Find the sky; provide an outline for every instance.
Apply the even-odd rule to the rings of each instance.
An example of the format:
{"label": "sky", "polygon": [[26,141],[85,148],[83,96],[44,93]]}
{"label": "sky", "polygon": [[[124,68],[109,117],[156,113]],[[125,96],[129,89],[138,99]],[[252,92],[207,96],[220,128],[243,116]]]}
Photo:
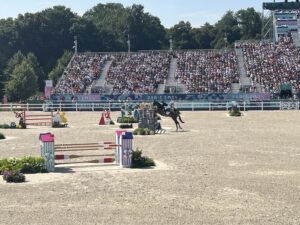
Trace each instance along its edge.
{"label": "sky", "polygon": [[133,4],[140,4],[144,6],[144,11],[160,18],[163,25],[168,28],[172,27],[180,21],[189,21],[193,27],[200,27],[206,22],[213,24],[219,20],[228,10],[237,11],[240,9],[245,9],[249,7],[254,7],[257,11],[262,12],[262,2],[271,2],[274,0],[142,0],[116,0],[118,1],[110,0],[106,1],[96,0],[2,0],[0,8],[0,18],[6,18],[11,17],[16,18],[19,14],[23,14],[27,12],[34,13],[56,5],[63,5],[80,15],[100,3],[104,4],[111,2],[121,3],[125,6],[130,6]]}

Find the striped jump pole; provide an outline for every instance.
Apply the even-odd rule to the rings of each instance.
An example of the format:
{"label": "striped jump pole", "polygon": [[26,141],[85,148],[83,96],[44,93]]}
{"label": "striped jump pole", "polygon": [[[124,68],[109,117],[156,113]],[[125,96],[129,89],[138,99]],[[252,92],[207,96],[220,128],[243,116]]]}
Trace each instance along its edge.
{"label": "striped jump pole", "polygon": [[87,151],[98,150],[101,148],[105,150],[113,150],[115,149],[117,145],[115,144],[110,144],[92,143],[87,143],[85,144],[62,144],[54,145],[55,147],[55,152],[62,152],[79,151]]}
{"label": "striped jump pole", "polygon": [[115,154],[92,154],[94,155],[90,154],[92,155],[55,155],[55,160],[61,160],[74,159],[86,157],[98,157],[111,156],[115,156]]}
{"label": "striped jump pole", "polygon": [[[132,144],[133,136],[131,132],[121,131],[115,131],[116,138],[116,142],[89,143],[83,144],[60,144],[56,145],[54,144],[55,140],[54,135],[50,133],[44,133],[39,135],[41,155],[45,160],[45,168],[50,172],[55,172],[55,164],[66,164],[89,163],[113,163],[114,161],[119,165],[124,168],[130,168],[132,164],[131,155],[132,157]],[[76,154],[64,154],[64,152],[68,152],[95,151],[99,151],[100,147],[106,150],[115,150],[114,154],[88,154],[84,155]],[[70,162],[56,163],[55,160],[65,160],[72,159],[85,158],[86,157],[99,157],[99,159],[95,160],[91,160],[83,162]],[[56,151],[59,154],[55,154]],[[105,157],[101,159],[100,157]]]}

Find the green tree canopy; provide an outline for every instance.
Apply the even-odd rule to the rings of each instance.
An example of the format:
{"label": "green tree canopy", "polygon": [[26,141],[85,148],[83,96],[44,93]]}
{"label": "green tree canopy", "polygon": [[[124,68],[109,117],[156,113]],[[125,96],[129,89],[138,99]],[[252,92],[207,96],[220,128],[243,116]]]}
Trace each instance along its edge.
{"label": "green tree canopy", "polygon": [[141,5],[134,5],[129,9],[129,14],[127,18],[127,23],[128,29],[127,33],[130,37],[131,46],[133,51],[139,50],[143,50],[160,49],[162,45],[165,41],[165,32],[164,28],[161,24],[160,20],[156,17],[152,16],[148,13],[144,13],[144,7]]}
{"label": "green tree canopy", "polygon": [[257,12],[256,12],[254,8],[249,8],[245,10],[244,9],[240,10],[236,13],[236,17],[241,29],[241,35],[242,35],[241,39],[246,40],[252,39],[256,39],[260,38],[261,34],[262,26],[262,22],[261,15]]}
{"label": "green tree canopy", "polygon": [[240,40],[241,36],[241,30],[240,30],[237,18],[234,15],[233,11],[228,11],[222,18],[222,19],[217,22],[215,26],[216,32],[216,36],[213,42],[213,46],[218,49],[230,46],[230,45],[235,42],[233,41]]}
{"label": "green tree canopy", "polygon": [[17,65],[21,64],[21,63],[25,58],[25,56],[21,53],[23,52],[19,51],[18,52],[13,55],[13,56],[9,61],[7,65],[5,70],[4,71],[4,75],[6,78],[6,80],[9,80],[11,76],[13,71]]}
{"label": "green tree canopy", "polygon": [[21,63],[25,58],[25,57],[21,52],[21,51],[16,52],[13,56],[9,61],[6,67],[6,69],[2,72],[4,73],[0,73],[0,98],[1,100],[4,94],[4,91],[5,83],[11,79],[13,71],[17,65],[21,64]]}
{"label": "green tree canopy", "polygon": [[200,28],[194,28],[192,31],[193,37],[196,43],[196,48],[201,49],[211,49],[212,47],[212,42],[215,38],[215,30],[214,26],[209,24],[210,23],[206,23]]}
{"label": "green tree canopy", "polygon": [[74,19],[77,18],[77,15],[73,13],[70,9],[63,6],[55,6],[53,7],[34,14],[27,13],[24,15],[20,15],[15,21],[16,26],[18,31],[18,40],[19,48],[25,53],[33,52],[38,59],[45,71],[47,72],[54,66],[56,61],[64,51],[66,49],[71,49],[73,45],[73,37],[70,32],[70,28],[73,24]]}
{"label": "green tree canopy", "polygon": [[129,9],[124,7],[122,4],[116,3],[108,3],[106,4],[99,4],[86,12],[83,16],[83,18],[93,22],[96,27],[99,34],[101,34],[101,47],[100,51],[126,51],[126,44],[127,38],[126,34],[127,24],[127,18],[129,13]]}
{"label": "green tree canopy", "polygon": [[47,78],[47,77],[44,72],[39,63],[37,57],[31,52],[27,54],[26,60],[32,67],[34,71],[34,72],[38,78],[38,89],[39,91],[43,91],[45,86],[45,81]]}
{"label": "green tree canopy", "polygon": [[4,94],[4,87],[5,85],[4,80],[4,76],[0,70],[0,103],[2,99]]}
{"label": "green tree canopy", "polygon": [[55,67],[53,69],[49,74],[48,77],[50,80],[53,80],[54,85],[56,84],[59,78],[63,73],[69,62],[72,57],[73,53],[69,51],[65,51],[63,55],[58,60]]}
{"label": "green tree canopy", "polygon": [[31,64],[25,59],[26,60],[23,60],[21,64],[16,66],[12,74],[12,78],[7,84],[5,88],[5,92],[8,96],[11,101],[25,100],[36,93],[38,87],[37,82],[38,79]]}
{"label": "green tree canopy", "polygon": [[80,17],[76,19],[70,30],[74,37],[76,36],[78,43],[78,51],[80,52],[82,51],[99,52],[104,50],[103,42],[103,38],[101,34],[98,30],[94,22],[88,19]]}
{"label": "green tree canopy", "polygon": [[196,47],[196,44],[194,38],[193,39],[192,27],[190,23],[191,22],[187,22],[181,21],[180,22],[171,28],[170,29],[169,34],[171,37],[173,41],[174,47],[174,49],[192,49]]}
{"label": "green tree canopy", "polygon": [[0,71],[3,71],[9,58],[12,57],[13,54],[18,51],[19,47],[16,41],[17,34],[17,30],[13,19],[11,18],[7,18],[9,19],[0,19]]}

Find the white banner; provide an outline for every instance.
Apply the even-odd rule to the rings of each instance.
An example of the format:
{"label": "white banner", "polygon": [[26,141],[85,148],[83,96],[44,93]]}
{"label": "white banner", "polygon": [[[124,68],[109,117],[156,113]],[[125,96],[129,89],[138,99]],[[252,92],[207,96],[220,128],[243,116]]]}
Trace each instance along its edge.
{"label": "white banner", "polygon": [[53,87],[53,81],[51,80],[46,80],[45,83],[46,83],[45,87]]}

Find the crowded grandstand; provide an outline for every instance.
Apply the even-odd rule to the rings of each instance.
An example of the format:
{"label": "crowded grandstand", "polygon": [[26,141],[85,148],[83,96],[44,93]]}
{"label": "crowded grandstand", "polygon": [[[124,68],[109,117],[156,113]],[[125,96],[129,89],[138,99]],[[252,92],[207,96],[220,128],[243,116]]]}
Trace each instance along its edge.
{"label": "crowded grandstand", "polygon": [[181,50],[157,51],[118,53],[76,53],[51,93],[58,94],[96,93],[113,95],[130,94],[199,93],[236,93],[245,90],[249,92],[270,93],[275,95],[280,93],[283,84],[290,89],[289,98],[292,93],[298,94],[300,90],[300,42],[298,30],[299,26],[299,10],[274,10],[273,15],[274,22],[273,33],[274,40],[250,41],[244,41],[236,42],[234,49],[211,50]]}
{"label": "crowded grandstand", "polygon": [[[300,88],[299,71],[300,73],[300,48],[295,46],[292,37],[287,34],[275,42],[244,42],[240,43],[236,50],[198,50],[163,52],[146,52],[126,54],[124,53],[105,54],[97,53],[79,53],[74,56],[54,89],[54,93],[69,94],[96,92],[103,92],[107,94],[147,94],[160,93],[158,89],[159,85],[163,86],[163,94],[167,91],[165,87],[169,86],[168,80],[175,81],[178,86],[182,85],[185,88],[176,90],[177,92],[192,93],[227,93],[235,91],[232,88],[233,84],[240,84],[241,72],[238,68],[238,60],[242,61],[245,69],[247,78],[251,84],[250,91],[271,92],[277,93],[280,89],[280,84],[285,83],[291,84],[294,92],[299,92]],[[98,79],[103,79],[106,81],[100,86],[96,86]],[[238,57],[236,53],[241,48],[243,52],[243,57]],[[175,62],[175,68],[171,69],[172,62]],[[256,84],[259,84],[260,88],[254,88]]]}

